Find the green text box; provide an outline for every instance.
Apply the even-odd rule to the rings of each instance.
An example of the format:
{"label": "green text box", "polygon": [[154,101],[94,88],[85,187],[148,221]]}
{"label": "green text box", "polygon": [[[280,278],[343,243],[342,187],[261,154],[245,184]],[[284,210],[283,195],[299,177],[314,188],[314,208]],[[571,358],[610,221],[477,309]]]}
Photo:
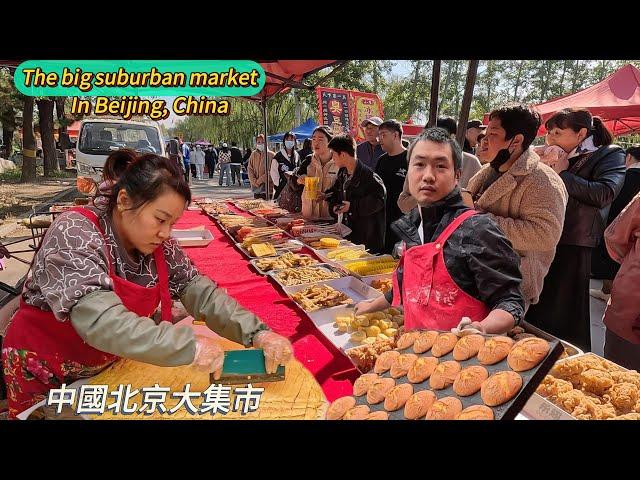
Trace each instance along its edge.
{"label": "green text box", "polygon": [[[22,93],[29,96],[165,96],[188,95],[225,96],[251,96],[257,94],[263,89],[265,82],[265,74],[263,68],[256,62],[244,60],[64,60],[28,60],[19,65],[14,75],[14,81],[17,89]],[[29,69],[35,70],[40,69],[45,76],[53,73],[57,74],[57,86],[25,86]],[[113,81],[117,82],[126,78],[145,83],[145,77],[131,74],[149,73],[146,79],[146,85],[130,86],[109,86],[108,82]],[[235,80],[235,84],[220,85],[224,74],[229,78]],[[74,86],[62,86],[63,80],[69,80]],[[35,71],[30,77],[36,78]],[[160,82],[156,87],[152,82]],[[52,76],[48,76],[49,81],[53,80]],[[103,86],[97,85],[102,80]]]}

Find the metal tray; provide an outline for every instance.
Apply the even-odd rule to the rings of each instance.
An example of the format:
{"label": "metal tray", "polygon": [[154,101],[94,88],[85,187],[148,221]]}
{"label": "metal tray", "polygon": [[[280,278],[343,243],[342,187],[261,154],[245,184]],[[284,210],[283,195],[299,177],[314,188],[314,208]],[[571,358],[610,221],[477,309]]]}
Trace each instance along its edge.
{"label": "metal tray", "polygon": [[[258,258],[257,258],[250,260],[250,262],[249,262],[257,272],[261,275],[268,275],[271,273],[269,272],[278,271],[282,269],[278,269],[265,271],[261,269],[257,266]],[[304,254],[299,254],[299,256],[304,257],[308,257],[310,258],[315,262],[308,266],[315,266],[321,263],[310,255]],[[263,258],[273,258],[271,257],[260,257]],[[289,267],[292,268],[297,268],[295,267]]]}
{"label": "metal tray", "polygon": [[[319,282],[318,281],[310,282],[302,284],[294,285],[287,286],[280,282],[276,275],[287,269],[282,269],[278,270],[273,270],[268,273],[267,276],[271,277],[274,281],[276,283],[283,289],[296,286],[306,286],[317,283],[325,282],[331,280],[338,280],[336,279],[329,279],[323,280]],[[344,276],[343,272],[333,267],[332,265],[324,263],[317,263],[319,264],[310,265],[309,267],[319,268],[320,269],[329,272],[333,272],[339,275],[339,279]],[[301,267],[292,267],[292,269],[303,268]]]}
{"label": "metal tray", "polygon": [[[376,276],[381,274],[363,276],[348,269],[348,265],[364,260],[371,260],[371,258],[366,258],[359,260],[353,260],[345,262],[339,262],[340,267],[344,269],[350,275],[363,280],[367,278]],[[385,259],[397,261],[398,260],[394,258],[390,255],[386,254],[384,255],[377,255],[373,257],[376,259]],[[385,275],[391,275],[391,271],[390,273]]]}
{"label": "metal tray", "polygon": [[[550,401],[535,392],[524,406],[521,413],[528,419],[541,420],[578,420],[570,414]],[[562,359],[557,361],[556,364],[561,364],[566,361],[575,359],[577,357],[584,357],[589,356],[608,361],[623,370],[628,371],[626,368],[591,352],[587,352]]]}
{"label": "metal tray", "polygon": [[[302,285],[290,287],[283,287],[283,291],[293,300],[292,295],[313,285],[327,285],[345,294],[351,298],[354,304],[364,300],[376,298],[381,295],[380,292],[366,285],[358,279],[352,276],[348,276],[337,279],[319,282],[312,284]],[[334,307],[327,307],[311,312],[304,310],[302,306],[296,303],[307,314],[322,310]]]}
{"label": "metal tray", "polygon": [[[319,258],[327,263],[331,263],[340,264],[346,262],[353,260],[345,260],[341,261],[332,259],[328,257],[328,254],[336,249],[319,249],[314,251]],[[362,251],[366,250],[365,245],[342,245],[337,248],[350,248],[356,250],[362,250]],[[367,252],[367,256],[363,258],[369,258],[373,256]]]}
{"label": "metal tray", "polygon": [[[550,343],[550,349],[545,359],[532,369],[524,372],[518,372],[523,380],[523,386],[515,397],[504,404],[494,407],[490,407],[493,411],[495,420],[513,420],[534,393],[537,387],[554,365],[556,360],[561,354],[563,348],[559,340],[545,333],[542,337]],[[444,389],[433,391],[438,399],[451,396],[458,398],[462,402],[463,409],[475,405],[484,405],[479,391],[473,395],[466,397],[460,397],[455,394],[452,385]],[[481,365],[488,370],[489,376],[501,371],[510,370],[506,359],[494,365]],[[366,400],[366,395],[356,397],[356,405],[368,405],[372,411],[384,410],[383,402],[376,405],[370,405]],[[413,384],[414,393],[423,390],[431,390],[428,379],[418,384]],[[389,412],[389,419],[398,420],[404,420],[404,408],[393,412]],[[476,356],[468,360],[459,362],[462,368],[480,364]],[[453,360],[453,351],[446,355],[439,358],[439,363],[446,361]],[[395,379],[396,385],[404,383],[410,383],[406,376]],[[414,353],[412,347],[403,350],[399,350],[401,354]],[[432,356],[430,351],[417,356],[419,357]],[[390,370],[379,376],[390,378]]]}
{"label": "metal tray", "polygon": [[233,242],[237,249],[247,257],[251,259],[263,258],[277,256],[281,255],[288,252],[292,252],[295,253],[300,251],[305,247],[301,243],[294,240],[289,240],[281,245],[275,245],[276,254],[263,257],[257,257],[253,255],[247,250],[239,243],[233,240]]}

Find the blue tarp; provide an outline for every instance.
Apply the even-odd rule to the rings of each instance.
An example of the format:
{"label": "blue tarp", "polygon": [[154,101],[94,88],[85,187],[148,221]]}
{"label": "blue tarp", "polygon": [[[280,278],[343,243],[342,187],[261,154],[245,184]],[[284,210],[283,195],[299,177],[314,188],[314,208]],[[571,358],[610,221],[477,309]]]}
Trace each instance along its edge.
{"label": "blue tarp", "polygon": [[[303,140],[309,138],[311,138],[313,131],[318,125],[313,119],[308,119],[307,121],[292,130],[295,135],[297,140]],[[280,133],[268,136],[268,141],[273,142],[282,142],[284,136],[286,132],[282,132],[284,133]]]}

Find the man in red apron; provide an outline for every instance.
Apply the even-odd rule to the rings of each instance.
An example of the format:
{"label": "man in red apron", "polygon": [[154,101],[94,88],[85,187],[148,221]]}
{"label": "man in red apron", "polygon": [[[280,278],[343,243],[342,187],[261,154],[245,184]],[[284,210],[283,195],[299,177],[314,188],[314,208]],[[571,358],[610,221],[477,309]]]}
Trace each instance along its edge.
{"label": "man in red apron", "polygon": [[356,309],[357,314],[380,310],[391,306],[403,305],[406,330],[425,329],[449,330],[457,326],[464,316],[470,318],[473,327],[484,333],[505,333],[520,321],[524,312],[524,302],[520,289],[522,278],[519,268],[519,258],[510,243],[489,215],[482,214],[466,207],[457,184],[461,171],[462,156],[459,145],[441,128],[426,129],[414,142],[408,152],[409,162],[408,181],[411,194],[418,202],[418,207],[392,224],[392,228],[403,242],[403,255],[393,278],[394,290],[371,302],[362,302]]}

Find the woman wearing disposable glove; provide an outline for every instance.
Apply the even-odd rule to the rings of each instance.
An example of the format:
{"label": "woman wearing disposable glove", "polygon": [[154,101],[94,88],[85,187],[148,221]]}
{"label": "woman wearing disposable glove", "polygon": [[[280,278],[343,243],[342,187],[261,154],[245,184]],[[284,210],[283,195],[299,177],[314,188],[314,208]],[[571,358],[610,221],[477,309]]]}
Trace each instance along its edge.
{"label": "woman wearing disposable glove", "polygon": [[[175,327],[171,322],[172,299],[179,299],[194,318],[203,319],[211,330],[233,341],[265,350],[266,370],[271,373],[291,358],[292,348],[288,340],[274,333],[252,313],[244,309],[207,277],[201,276],[169,233],[191,200],[191,193],[184,179],[168,159],[151,153],[134,159],[115,184],[107,209],[81,208],[60,215],[49,229],[34,259],[32,278],[26,282],[19,309],[13,318],[3,343],[2,358],[8,393],[9,417],[13,417],[45,398],[49,389],[98,373],[120,357],[128,358],[161,366],[193,365],[220,377],[224,356],[222,348],[212,339],[195,335],[190,327]],[[151,318],[161,303],[161,321]]]}

